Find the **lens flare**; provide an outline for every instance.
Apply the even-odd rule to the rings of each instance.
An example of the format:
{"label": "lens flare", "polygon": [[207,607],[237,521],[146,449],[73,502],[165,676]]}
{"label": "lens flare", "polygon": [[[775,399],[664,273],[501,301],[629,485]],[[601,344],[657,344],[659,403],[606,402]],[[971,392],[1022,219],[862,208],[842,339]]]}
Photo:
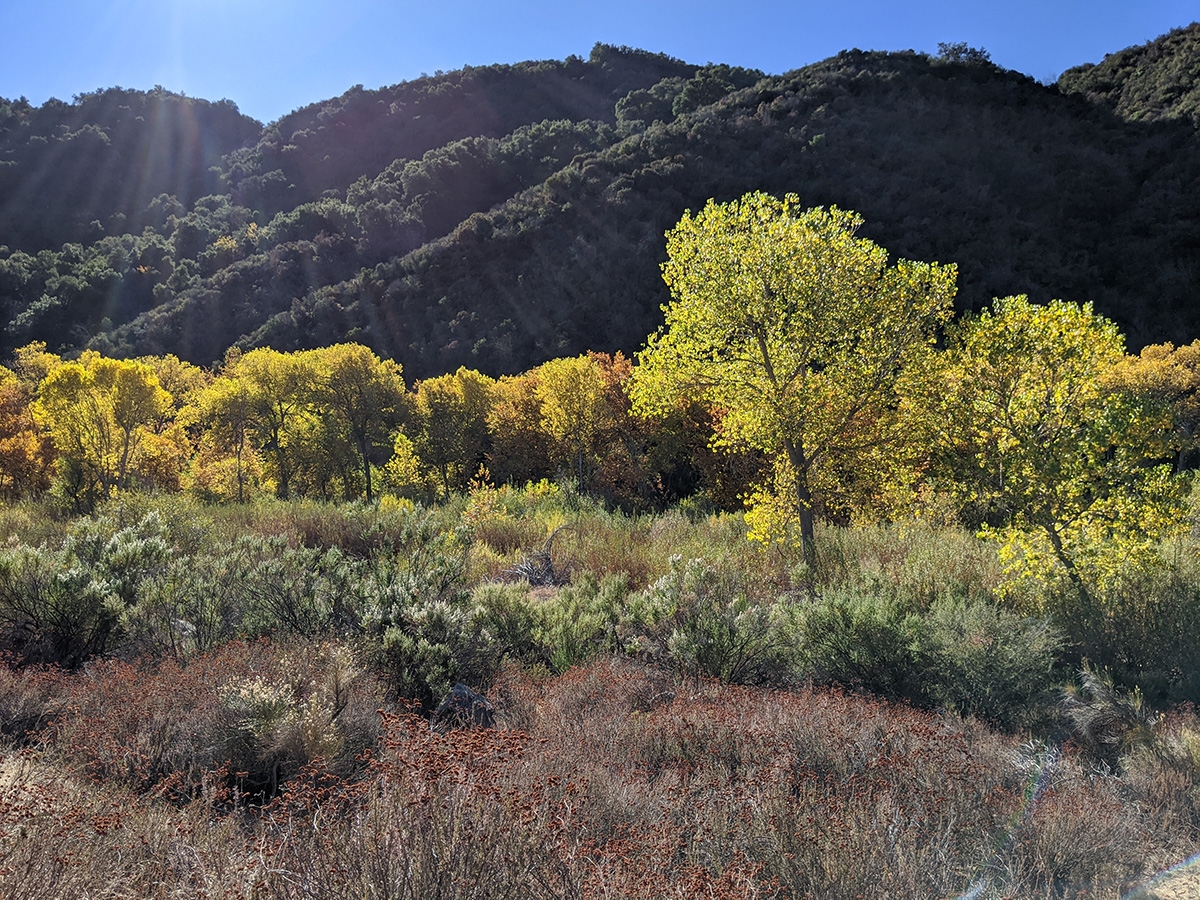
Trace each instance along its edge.
{"label": "lens flare", "polygon": [[1011,818],[1004,832],[997,841],[992,859],[980,869],[970,887],[963,893],[957,896],[954,900],[977,900],[991,883],[991,879],[986,870],[994,864],[1011,844],[1019,826],[1029,821],[1039,801],[1052,781],[1060,756],[1059,748],[1051,746],[1045,747],[1032,742],[1016,760],[1018,768],[1027,772],[1027,777],[1021,806]]}

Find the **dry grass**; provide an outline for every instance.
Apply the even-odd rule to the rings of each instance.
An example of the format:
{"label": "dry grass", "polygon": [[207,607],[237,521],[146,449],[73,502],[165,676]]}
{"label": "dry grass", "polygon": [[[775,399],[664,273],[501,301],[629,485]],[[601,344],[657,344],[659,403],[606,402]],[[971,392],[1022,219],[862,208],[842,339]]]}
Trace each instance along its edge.
{"label": "dry grass", "polygon": [[[261,644],[200,658],[185,669],[138,670],[111,664],[64,678],[53,724],[22,751],[10,750],[0,770],[0,897],[96,897],[685,898],[875,898],[956,897],[978,885],[978,897],[1051,898],[1118,897],[1197,847],[1197,774],[1185,749],[1193,719],[1173,723],[1177,753],[1129,760],[1123,775],[1097,769],[1072,748],[1058,752],[962,722],[859,696],[816,690],[777,692],[676,679],[650,668],[608,659],[541,682],[507,669],[490,692],[506,723],[497,730],[432,735],[425,720],[401,710],[379,716],[383,738],[348,771],[294,745],[291,773],[277,796],[241,794],[228,756],[211,752],[212,725],[221,692],[203,685],[255,674],[269,679],[319,653]],[[163,748],[174,748],[173,765],[164,764]]]}

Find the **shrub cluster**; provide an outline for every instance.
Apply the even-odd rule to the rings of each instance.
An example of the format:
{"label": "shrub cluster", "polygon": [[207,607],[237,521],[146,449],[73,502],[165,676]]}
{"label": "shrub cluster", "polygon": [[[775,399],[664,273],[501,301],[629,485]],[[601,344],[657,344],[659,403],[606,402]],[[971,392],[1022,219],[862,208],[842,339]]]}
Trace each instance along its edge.
{"label": "shrub cluster", "polygon": [[763,552],[745,540],[733,515],[692,520],[681,514],[633,517],[607,511],[572,492],[544,486],[518,491],[486,488],[437,508],[393,502],[375,506],[266,501],[254,506],[210,507],[182,497],[127,496],[54,531],[39,524],[26,543],[18,526],[0,553],[0,647],[19,665],[56,665],[75,670],[96,657],[189,659],[236,639],[335,638],[347,641],[395,697],[418,701],[426,711],[458,680],[484,687],[505,661],[558,674],[595,656],[616,654],[648,660],[685,674],[744,684],[837,684],[930,708],[951,709],[1011,729],[1043,725],[1057,700],[1056,689],[1085,659],[1125,688],[1138,687],[1152,704],[1196,699],[1200,574],[1188,553],[1170,567],[1135,571],[1085,600],[1058,585],[999,596],[1006,579],[993,547],[954,529],[923,524],[822,530],[816,567],[805,566],[779,550]]}
{"label": "shrub cluster", "polygon": [[[1007,579],[994,544],[929,523],[820,530],[813,563],[746,541],[737,517],[677,513],[632,517],[607,510],[571,490],[544,484],[521,491],[484,488],[435,508],[400,502],[332,506],[305,500],[222,507],[183,498],[127,495],[74,522],[40,518],[25,507],[4,510],[9,541],[0,551],[0,741],[0,891],[54,841],[57,856],[47,895],[160,896],[166,891],[267,896],[366,894],[458,896],[474,883],[496,896],[922,896],[945,895],[1074,897],[1135,882],[1187,855],[1199,838],[1200,727],[1186,710],[1159,715],[1162,700],[1188,695],[1196,639],[1181,632],[1200,581],[1185,553],[1171,567],[1134,572],[1086,600],[1053,586],[1001,594]],[[497,732],[432,736],[425,715],[456,681],[484,690],[497,707]],[[1057,689],[1086,657],[1091,662],[1064,707]]]}
{"label": "shrub cluster", "polygon": [[[151,672],[111,661],[81,675],[7,672],[5,688],[36,706],[48,677],[73,711],[43,734],[38,753],[7,755],[0,772],[0,894],[30,898],[70,896],[444,897],[713,898],[1001,896],[1076,898],[1122,893],[1192,851],[1199,828],[1195,716],[1177,715],[1163,730],[1156,750],[1127,755],[1123,775],[1097,771],[1089,757],[888,701],[823,689],[773,690],[672,677],[656,667],[626,660],[598,660],[552,678],[533,679],[516,667],[505,668],[492,687],[505,728],[441,735],[413,713],[362,714],[379,697],[369,678],[347,674],[344,645],[303,641],[235,645]],[[285,791],[273,792],[285,747],[295,755]]]}

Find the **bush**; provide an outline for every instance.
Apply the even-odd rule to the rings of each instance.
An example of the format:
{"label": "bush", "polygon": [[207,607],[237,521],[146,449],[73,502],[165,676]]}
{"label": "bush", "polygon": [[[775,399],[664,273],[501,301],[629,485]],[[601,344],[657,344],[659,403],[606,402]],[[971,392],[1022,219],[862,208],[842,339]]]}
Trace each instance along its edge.
{"label": "bush", "polygon": [[1128,690],[1137,689],[1157,705],[1200,701],[1200,568],[1190,548],[1172,564],[1125,573],[1087,599],[1070,590],[1048,593],[1047,604],[1053,619],[1075,649],[1070,661],[1079,666],[1086,657],[1093,665],[1107,670],[1117,685]]}
{"label": "bush", "polygon": [[375,713],[371,686],[347,645],[328,642],[319,645],[301,644],[286,649],[273,660],[267,674],[246,674],[228,679],[216,690],[220,704],[217,723],[228,764],[242,790],[273,797],[281,784],[318,759],[327,770],[347,775],[361,768],[360,753],[374,746],[379,736],[379,723]]}
{"label": "bush", "polygon": [[1060,679],[1057,663],[1062,644],[1058,631],[1044,619],[1025,618],[985,600],[946,600],[935,603],[929,614],[928,627],[936,674],[927,691],[931,699],[965,715],[975,716],[1012,731],[1043,723],[1052,706]]}
{"label": "bush", "polygon": [[1098,759],[1115,769],[1122,757],[1131,752],[1152,745],[1158,716],[1149,709],[1140,691],[1123,692],[1115,686],[1111,677],[1086,665],[1079,671],[1079,685],[1068,685],[1064,693],[1062,708],[1077,741]]}
{"label": "bush", "polygon": [[361,752],[374,746],[378,738],[381,691],[343,642],[289,642],[279,644],[230,642],[214,653],[199,654],[184,667],[177,662],[140,660],[138,666],[115,660],[99,662],[57,683],[61,704],[70,714],[56,716],[42,738],[44,746],[59,754],[74,773],[181,800],[192,799],[210,788],[215,780],[257,797],[272,795],[304,766],[319,760],[327,770],[348,778],[362,769]]}
{"label": "bush", "polygon": [[245,538],[235,549],[242,553],[247,563],[241,574],[245,611],[242,627],[248,637],[284,633],[311,637],[323,634],[352,632],[358,629],[361,617],[362,566],[353,564],[339,549],[289,548],[280,539]]}
{"label": "bush", "polygon": [[439,531],[429,518],[413,523],[413,530],[405,533],[404,544],[411,549],[406,555],[376,559],[364,570],[362,627],[373,658],[396,695],[413,699],[431,711],[446,691],[458,680],[480,685],[493,673],[501,654],[488,636],[475,623],[475,610],[465,580],[469,544],[460,533]]}
{"label": "bush", "polygon": [[75,669],[94,655],[105,652],[117,639],[122,605],[118,597],[70,552],[43,548],[18,547],[0,551],[0,649],[12,652],[20,664],[51,664]]}
{"label": "bush", "polygon": [[628,583],[625,575],[607,575],[600,580],[586,571],[575,584],[561,588],[534,608],[538,621],[532,636],[556,672],[563,672],[602,652],[616,652],[620,647],[618,632],[628,594]]}
{"label": "bush", "polygon": [[835,682],[891,698],[903,698],[922,703],[931,702],[930,687],[936,676],[937,659],[925,619],[902,601],[885,593],[871,594],[860,590],[844,589],[827,593],[799,609],[800,637],[799,655],[803,672],[818,682]]}
{"label": "bush", "polygon": [[713,677],[728,683],[777,683],[790,680],[795,646],[795,609],[786,602],[756,602],[747,597],[744,578],[718,569],[697,558],[686,562],[676,556],[671,561],[671,570],[630,603],[630,629],[635,633],[627,645],[652,657],[665,657],[681,671]]}
{"label": "bush", "polygon": [[529,584],[489,582],[480,585],[471,593],[474,606],[473,618],[485,640],[494,646],[500,657],[527,666],[550,664],[543,647],[534,637],[540,623],[535,604],[539,602],[531,598]]}
{"label": "bush", "polygon": [[93,573],[122,604],[129,605],[136,601],[139,588],[149,575],[162,569],[171,555],[165,523],[157,512],[152,510],[131,525],[122,526],[120,520],[104,516],[94,519],[81,518],[73,524],[63,545],[64,552],[73,556]]}

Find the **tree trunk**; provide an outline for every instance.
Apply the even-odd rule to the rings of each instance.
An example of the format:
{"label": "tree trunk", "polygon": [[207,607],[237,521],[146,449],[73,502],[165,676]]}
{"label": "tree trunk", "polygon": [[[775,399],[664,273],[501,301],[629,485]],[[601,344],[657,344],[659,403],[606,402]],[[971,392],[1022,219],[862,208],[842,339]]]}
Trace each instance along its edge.
{"label": "tree trunk", "polygon": [[1060,535],[1051,524],[1044,527],[1055,553],[1056,557],[1063,566],[1067,573],[1068,579],[1088,608],[1092,606],[1092,599],[1073,561],[1065,551]]}
{"label": "tree trunk", "polygon": [[118,492],[125,487],[126,474],[131,442],[131,430],[125,432],[119,469],[115,487]]}
{"label": "tree trunk", "polygon": [[815,540],[815,527],[812,498],[807,482],[809,463],[802,447],[789,440],[784,442],[786,454],[793,471],[798,516],[800,521],[802,550],[805,563],[810,569],[814,566],[816,553]]}
{"label": "tree trunk", "polygon": [[237,499],[238,503],[244,502],[244,474],[242,458],[243,454],[244,440],[239,440],[236,455],[237,489]]}
{"label": "tree trunk", "polygon": [[368,503],[373,502],[373,494],[371,478],[370,453],[370,442],[365,436],[359,440],[360,450],[362,456],[366,495]]}

